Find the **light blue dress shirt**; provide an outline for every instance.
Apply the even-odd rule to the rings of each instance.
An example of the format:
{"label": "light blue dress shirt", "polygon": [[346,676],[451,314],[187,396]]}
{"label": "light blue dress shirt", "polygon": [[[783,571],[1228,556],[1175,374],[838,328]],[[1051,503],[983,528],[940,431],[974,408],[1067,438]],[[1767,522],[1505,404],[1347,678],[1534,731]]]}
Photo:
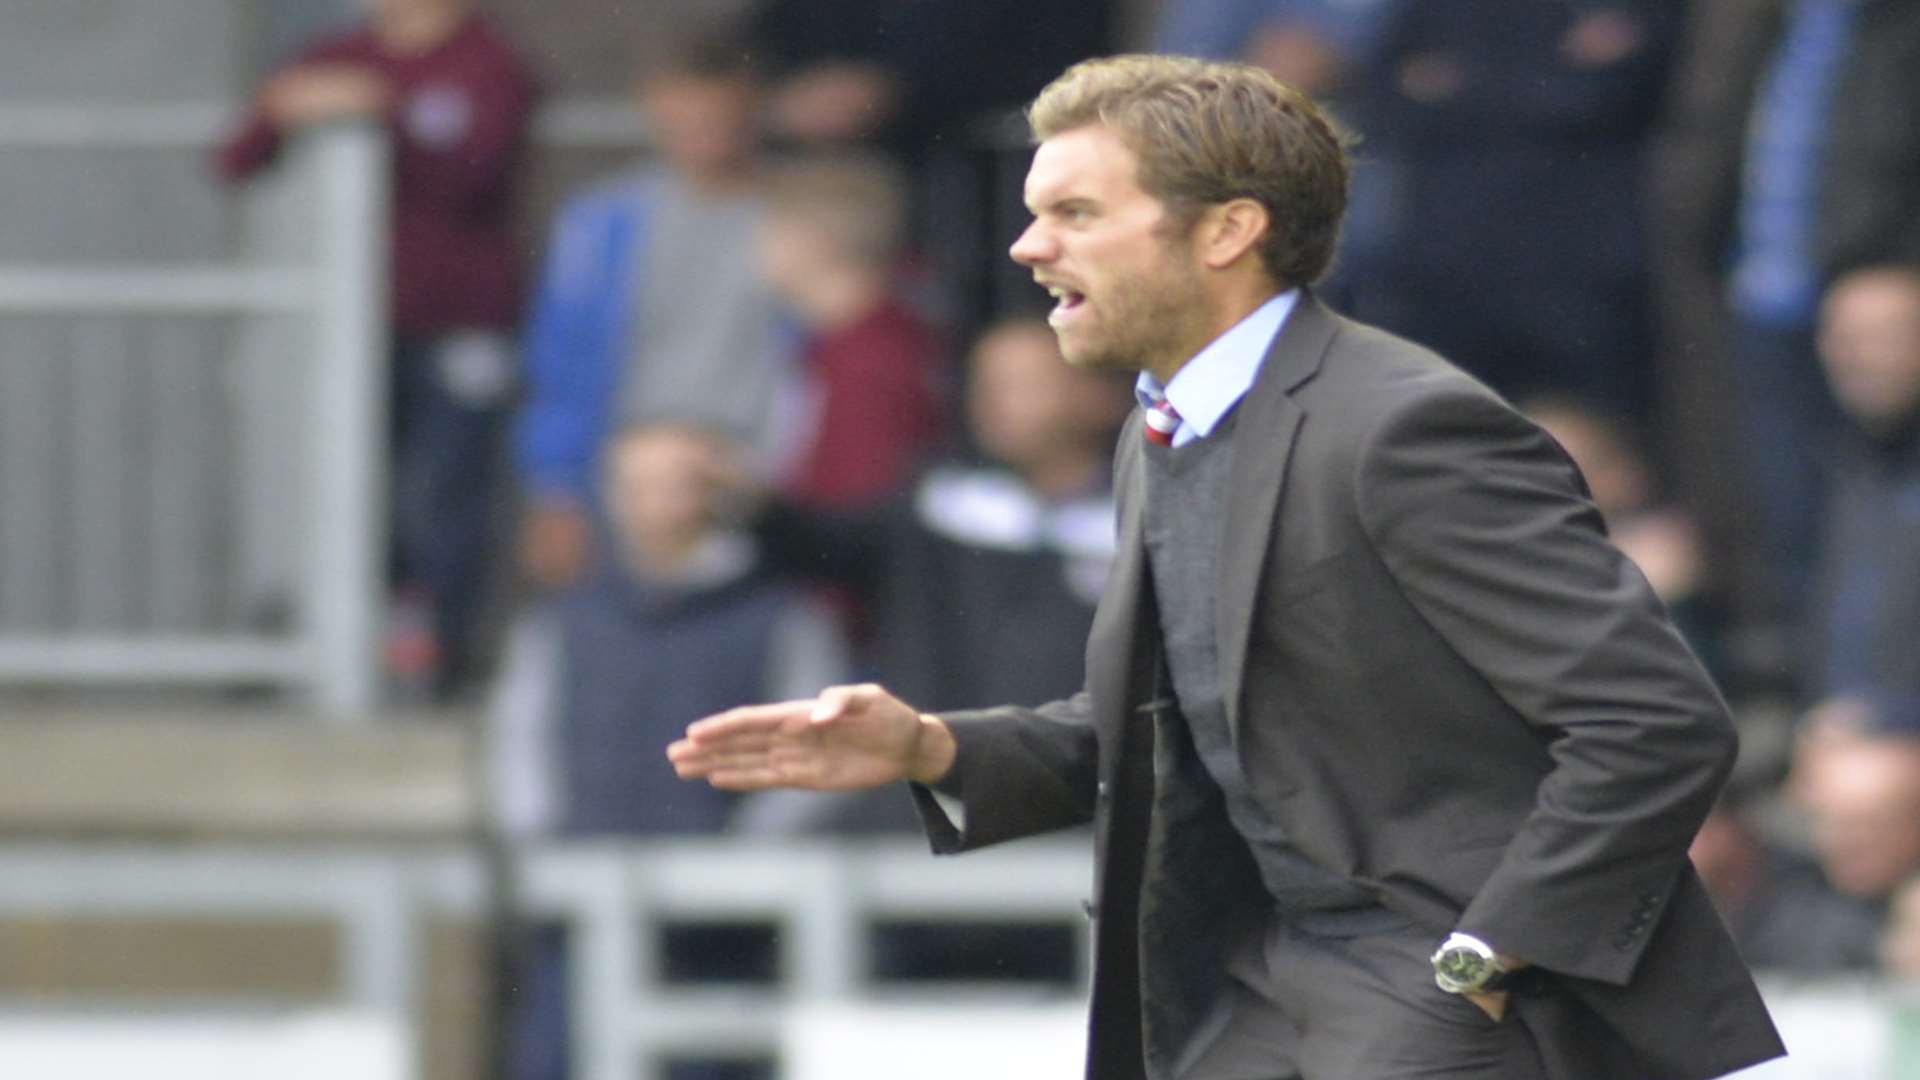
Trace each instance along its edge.
{"label": "light blue dress shirt", "polygon": [[1252,386],[1270,346],[1298,302],[1299,290],[1291,289],[1273,297],[1194,355],[1164,387],[1151,373],[1141,372],[1134,391],[1143,408],[1150,408],[1163,399],[1169,401],[1182,420],[1172,439],[1175,449],[1209,436]]}

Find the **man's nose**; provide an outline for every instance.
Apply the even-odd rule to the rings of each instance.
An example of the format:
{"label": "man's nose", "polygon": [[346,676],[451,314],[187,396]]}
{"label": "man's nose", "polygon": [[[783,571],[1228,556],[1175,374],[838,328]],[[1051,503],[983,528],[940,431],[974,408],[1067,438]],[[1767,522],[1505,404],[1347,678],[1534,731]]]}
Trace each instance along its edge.
{"label": "man's nose", "polygon": [[1009,250],[1010,257],[1017,263],[1027,266],[1035,266],[1052,260],[1057,255],[1057,246],[1038,220],[1028,226],[1015,241]]}

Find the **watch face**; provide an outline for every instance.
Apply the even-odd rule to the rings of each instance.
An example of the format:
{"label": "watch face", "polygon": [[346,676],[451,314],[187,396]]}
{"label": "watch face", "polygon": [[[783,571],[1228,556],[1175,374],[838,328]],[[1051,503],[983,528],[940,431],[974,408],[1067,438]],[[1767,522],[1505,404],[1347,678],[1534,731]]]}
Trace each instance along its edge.
{"label": "watch face", "polygon": [[1443,985],[1453,989],[1470,991],[1477,989],[1492,976],[1492,964],[1490,960],[1473,949],[1462,946],[1450,946],[1441,950],[1434,958],[1435,977]]}

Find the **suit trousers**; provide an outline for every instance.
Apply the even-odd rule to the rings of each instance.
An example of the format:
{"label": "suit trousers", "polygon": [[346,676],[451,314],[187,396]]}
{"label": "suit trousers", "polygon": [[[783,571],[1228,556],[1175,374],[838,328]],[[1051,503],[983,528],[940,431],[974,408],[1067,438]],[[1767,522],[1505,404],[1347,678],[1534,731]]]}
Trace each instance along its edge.
{"label": "suit trousers", "polygon": [[1431,934],[1413,926],[1351,937],[1314,935],[1277,918],[1235,950],[1228,962],[1229,989],[1212,1020],[1212,1038],[1197,1040],[1177,1080],[1400,1080],[1414,1078],[1499,1078],[1503,1080],[1553,1080],[1518,1009],[1510,1008],[1498,1023],[1464,997],[1441,991],[1434,982],[1429,957],[1436,943]]}

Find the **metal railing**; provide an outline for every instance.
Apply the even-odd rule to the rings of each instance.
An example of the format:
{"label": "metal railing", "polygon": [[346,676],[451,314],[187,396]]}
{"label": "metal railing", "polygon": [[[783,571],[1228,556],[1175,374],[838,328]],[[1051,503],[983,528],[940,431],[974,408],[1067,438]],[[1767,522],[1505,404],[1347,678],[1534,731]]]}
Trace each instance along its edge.
{"label": "metal railing", "polygon": [[[197,922],[289,918],[322,920],[334,930],[338,984],[326,999],[274,1002],[254,993],[217,997],[203,990],[191,1001],[93,989],[84,998],[22,994],[18,988],[0,985],[0,1017],[27,1032],[73,1028],[64,1041],[82,1040],[89,1025],[100,1032],[149,1031],[157,1051],[167,1043],[157,1032],[195,1033],[198,1056],[222,1060],[240,1054],[247,1044],[302,1035],[314,1024],[370,1031],[400,1042],[406,1077],[417,1075],[426,920],[434,912],[473,912],[483,891],[478,859],[454,848],[426,853],[372,850],[289,853],[252,849],[92,848],[22,845],[0,848],[0,919],[33,919],[51,917],[97,919],[188,918]],[[151,976],[156,959],[136,961]],[[262,1024],[278,1017],[281,1031]],[[153,978],[139,981],[151,993]]]}
{"label": "metal railing", "polygon": [[[652,1080],[663,1055],[781,1058],[796,1040],[796,1025],[869,1013],[881,1025],[908,1013],[940,1018],[950,1030],[992,1031],[981,1025],[1017,1009],[1038,1016],[1084,1000],[1087,934],[1079,932],[1079,988],[940,986],[910,993],[873,979],[865,950],[871,927],[890,918],[955,923],[1056,921],[1082,929],[1081,901],[1089,885],[1089,856],[1084,842],[1035,841],[951,859],[933,859],[916,843],[765,845],[745,842],[681,841],[557,845],[530,849],[514,860],[510,883],[521,918],[564,925],[573,943],[573,1062],[578,1080]],[[417,1040],[427,918],[479,918],[492,909],[485,858],[471,848],[330,850],[296,854],[246,849],[0,847],[0,917],[67,916],[325,917],[340,927],[339,995],[307,1007],[392,1022]],[[1920,1006],[1909,989],[1870,979],[1799,981],[1772,977],[1761,982],[1794,1057],[1752,1070],[1755,1080],[1804,1080],[1841,1075],[1866,1080],[1903,1080],[1920,1072]],[[766,985],[693,988],[668,983],[656,944],[671,925],[742,921],[776,927],[779,977]],[[106,1019],[143,1016],[138,1000],[107,999],[88,1005]],[[48,1006],[0,984],[0,1015]],[[1076,1043],[1077,1031],[1047,1028]]]}
{"label": "metal railing", "polygon": [[[233,119],[230,104],[188,101],[180,104],[0,106],[0,152],[38,163],[18,190],[52,192],[58,212],[26,202],[29,256],[0,247],[0,685],[274,685],[299,689],[334,718],[363,717],[376,702],[384,496],[386,146],[377,132],[346,125],[300,139],[282,164],[221,211],[201,163]],[[198,257],[154,262],[139,238],[66,238],[140,186],[102,182],[67,200],[59,179],[69,171],[76,181],[170,154],[172,188],[200,189],[173,236]],[[642,148],[646,137],[631,108],[614,102],[553,105],[539,115],[535,136],[543,145],[573,148]],[[74,260],[59,251],[104,249],[111,254]],[[168,207],[140,205],[137,216],[166,215]]]}
{"label": "metal railing", "polygon": [[[795,1010],[807,1002],[873,1002],[900,995],[873,982],[869,951],[875,925],[899,918],[965,925],[982,922],[1051,922],[1075,928],[1078,981],[1085,987],[1090,970],[1083,905],[1091,883],[1090,855],[1084,843],[1032,842],[951,859],[932,859],[922,843],[900,840],[854,848],[825,842],[797,845],[656,843],[565,846],[533,851],[517,863],[518,908],[526,919],[559,924],[568,931],[574,1008],[572,1061],[581,1080],[634,1080],[636,1069],[670,1056],[777,1055]],[[779,979],[767,986],[692,989],[669,984],[658,949],[663,929],[676,924],[718,921],[768,923],[777,929]],[[954,1008],[1034,1003],[1034,988],[972,987],[954,997]]]}
{"label": "metal railing", "polygon": [[[0,261],[0,682],[42,684],[274,684],[302,689],[330,716],[360,716],[375,702],[385,434],[387,149],[376,130],[345,126],[314,133],[291,147],[287,162],[242,196],[234,255],[218,261],[74,263]],[[208,110],[15,110],[0,114],[0,149],[199,151],[215,137]]]}
{"label": "metal railing", "polygon": [[[826,1002],[858,1006],[900,996],[872,981],[866,949],[870,929],[880,921],[903,918],[943,923],[1054,922],[1081,930],[1090,870],[1085,843],[1033,843],[953,859],[933,859],[921,845],[902,840],[863,846],[666,841],[561,845],[532,849],[513,861],[512,885],[521,919],[564,927],[572,946],[572,1057],[581,1080],[637,1080],[666,1055],[777,1056],[797,1014]],[[0,916],[320,916],[339,927],[341,985],[324,1007],[417,1028],[425,920],[433,916],[479,918],[489,910],[485,861],[472,849],[444,848],[421,852],[338,850],[294,854],[247,849],[85,848],[23,846],[0,849]],[[780,955],[777,980],[764,986],[693,988],[669,983],[658,944],[669,925],[743,921],[772,926]],[[1034,1005],[1034,987],[969,986],[949,1000],[957,1011]],[[1080,982],[1088,971],[1083,933],[1076,933]],[[23,1003],[0,984],[0,1014]],[[137,1000],[103,1003],[139,1013]]]}

